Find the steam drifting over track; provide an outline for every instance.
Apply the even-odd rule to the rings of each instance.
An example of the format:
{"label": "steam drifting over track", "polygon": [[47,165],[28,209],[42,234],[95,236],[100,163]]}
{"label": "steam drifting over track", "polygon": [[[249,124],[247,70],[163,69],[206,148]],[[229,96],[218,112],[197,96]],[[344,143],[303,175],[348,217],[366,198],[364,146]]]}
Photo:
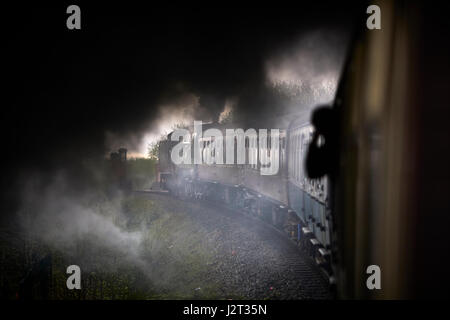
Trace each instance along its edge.
{"label": "steam drifting over track", "polygon": [[[186,214],[190,216],[196,229],[190,231],[200,234],[204,237],[204,248],[192,248],[192,250],[211,250],[212,259],[208,266],[209,270],[206,281],[214,282],[217,286],[218,294],[224,298],[235,297],[254,299],[330,299],[331,295],[327,282],[309,260],[298,249],[294,244],[272,227],[260,221],[227,209],[221,206],[212,206],[205,202],[199,202],[183,201],[186,208]],[[168,211],[172,205],[180,201],[169,196],[153,193],[138,193],[143,197],[162,202]]]}

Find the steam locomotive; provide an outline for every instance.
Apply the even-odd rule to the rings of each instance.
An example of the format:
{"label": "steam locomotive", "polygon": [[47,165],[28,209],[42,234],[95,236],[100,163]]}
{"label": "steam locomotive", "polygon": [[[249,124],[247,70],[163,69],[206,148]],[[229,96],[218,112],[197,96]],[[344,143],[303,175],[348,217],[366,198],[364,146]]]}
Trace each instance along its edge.
{"label": "steam locomotive", "polygon": [[[328,202],[326,178],[308,179],[304,169],[304,161],[313,133],[313,128],[309,121],[309,112],[298,115],[287,128],[279,131],[279,146],[275,149],[270,142],[262,151],[261,145],[249,138],[245,137],[245,164],[217,164],[217,161],[211,164],[204,163],[198,164],[174,164],[171,160],[172,150],[180,141],[172,141],[172,133],[167,136],[167,140],[159,142],[159,179],[161,188],[169,191],[176,196],[187,199],[199,199],[217,202],[263,220],[283,232],[303,250],[307,253],[329,281],[333,282],[330,256],[331,248],[331,222]],[[279,171],[272,175],[261,175],[262,165],[262,161],[250,162],[252,156],[261,157],[265,154],[271,154],[274,161],[279,161]],[[211,137],[202,137],[199,142],[203,159],[218,155],[212,145]],[[220,130],[226,137],[226,129],[241,127],[237,124],[226,124],[210,123],[203,126],[204,131],[213,128]],[[190,137],[194,135],[193,128],[189,126]],[[226,159],[226,148],[221,156]]]}

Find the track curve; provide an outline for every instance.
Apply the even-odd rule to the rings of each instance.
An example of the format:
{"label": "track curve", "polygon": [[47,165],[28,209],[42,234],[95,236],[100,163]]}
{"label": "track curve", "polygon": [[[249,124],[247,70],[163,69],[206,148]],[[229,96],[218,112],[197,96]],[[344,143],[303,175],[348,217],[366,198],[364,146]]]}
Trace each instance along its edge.
{"label": "track curve", "polygon": [[224,297],[241,297],[245,299],[328,299],[332,297],[327,283],[318,270],[302,254],[295,245],[283,235],[270,226],[261,221],[230,210],[221,206],[213,206],[209,203],[201,201],[192,202],[175,199],[168,195],[163,195],[152,193],[140,193],[140,195],[163,203],[167,210],[177,202],[182,202],[186,212],[195,223],[196,232],[202,234],[205,242],[205,248],[210,248],[213,258],[208,267],[208,280],[218,284],[220,295]]}

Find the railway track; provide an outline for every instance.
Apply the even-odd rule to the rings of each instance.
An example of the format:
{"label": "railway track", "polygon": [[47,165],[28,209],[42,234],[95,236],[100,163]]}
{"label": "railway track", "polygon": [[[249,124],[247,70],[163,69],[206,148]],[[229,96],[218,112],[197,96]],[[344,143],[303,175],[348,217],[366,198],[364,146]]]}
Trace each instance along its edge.
{"label": "railway track", "polygon": [[311,262],[290,240],[274,228],[259,220],[229,209],[221,205],[205,201],[180,200],[165,194],[138,192],[137,194],[164,203],[169,207],[173,201],[183,201],[187,212],[194,220],[198,229],[196,232],[202,233],[208,246],[214,248],[214,258],[210,265],[210,279],[220,284],[225,299],[230,295],[250,299],[328,299],[332,297],[328,284],[319,271]]}

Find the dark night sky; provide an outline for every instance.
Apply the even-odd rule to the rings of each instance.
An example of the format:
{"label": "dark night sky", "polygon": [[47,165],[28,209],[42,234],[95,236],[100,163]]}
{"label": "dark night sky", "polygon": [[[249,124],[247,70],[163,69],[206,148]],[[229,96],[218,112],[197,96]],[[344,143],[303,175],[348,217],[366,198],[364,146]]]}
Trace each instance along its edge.
{"label": "dark night sky", "polygon": [[[351,3],[313,1],[309,3],[298,2],[296,6],[281,5],[276,8],[265,4],[243,5],[239,3],[206,7],[201,4],[169,7],[145,6],[124,2],[99,4],[94,6],[85,2],[63,3],[54,7],[42,3],[4,8],[2,22],[6,31],[2,46],[5,53],[6,103],[2,104],[2,132],[4,153],[9,169],[2,181],[4,186],[9,186],[16,176],[29,170],[50,171],[57,167],[79,162],[83,156],[104,155],[105,145],[104,136],[106,129],[121,135],[139,133],[151,123],[158,111],[155,105],[174,94],[176,83],[182,83],[186,89],[199,95],[201,104],[208,107],[206,112],[216,116],[222,109],[227,96],[251,92],[263,79],[263,63],[268,54],[293,41],[301,34],[317,28],[339,28],[347,25],[359,8]],[[66,29],[66,9],[69,4],[80,4],[83,28],[77,32]]]}

